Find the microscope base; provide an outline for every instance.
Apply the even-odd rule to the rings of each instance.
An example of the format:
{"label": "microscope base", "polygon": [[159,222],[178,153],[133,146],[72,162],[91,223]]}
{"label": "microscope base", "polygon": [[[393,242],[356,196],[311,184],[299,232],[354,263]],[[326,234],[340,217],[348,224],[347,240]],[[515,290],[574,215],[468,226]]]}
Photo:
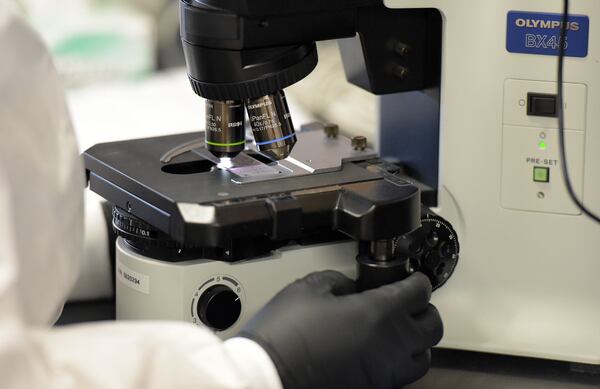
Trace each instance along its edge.
{"label": "microscope base", "polygon": [[308,246],[289,246],[276,251],[270,257],[233,263],[205,260],[200,260],[173,263],[147,258],[133,251],[123,239],[119,238],[116,244],[116,306],[117,320],[176,320],[214,327],[222,327],[233,324],[221,331],[214,330],[219,337],[227,338],[236,334],[244,323],[278,292],[293,281],[315,271],[328,270],[337,270],[352,278],[356,278],[357,243],[352,241]]}

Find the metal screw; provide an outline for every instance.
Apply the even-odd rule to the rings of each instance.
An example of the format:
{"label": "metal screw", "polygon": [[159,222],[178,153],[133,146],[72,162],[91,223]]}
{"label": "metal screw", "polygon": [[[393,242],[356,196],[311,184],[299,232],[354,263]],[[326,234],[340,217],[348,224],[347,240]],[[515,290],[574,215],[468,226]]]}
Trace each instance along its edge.
{"label": "metal screw", "polygon": [[397,77],[401,79],[405,79],[408,75],[410,70],[400,65],[396,65],[393,70],[393,74]]}
{"label": "metal screw", "polygon": [[539,192],[538,191],[537,196],[540,199],[544,199],[545,197],[545,196],[544,192]]}
{"label": "metal screw", "polygon": [[325,133],[328,138],[335,138],[338,136],[339,132],[339,127],[337,124],[329,123],[325,124],[323,128]]}
{"label": "metal screw", "polygon": [[367,147],[367,138],[363,136],[356,136],[352,138],[352,146],[354,150],[364,151]]}
{"label": "metal screw", "polygon": [[407,55],[410,51],[410,46],[401,42],[397,42],[394,46],[394,50],[398,55],[403,56]]}

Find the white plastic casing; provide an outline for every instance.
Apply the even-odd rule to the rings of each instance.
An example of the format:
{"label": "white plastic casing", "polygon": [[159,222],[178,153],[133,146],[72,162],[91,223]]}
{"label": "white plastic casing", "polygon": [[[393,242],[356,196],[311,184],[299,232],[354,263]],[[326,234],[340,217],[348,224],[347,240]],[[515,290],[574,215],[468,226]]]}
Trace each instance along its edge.
{"label": "white plastic casing", "polygon": [[[506,50],[507,16],[509,11],[561,13],[561,0],[386,0],[386,6],[393,8],[438,8],[443,16],[443,63],[441,92],[440,179],[439,203],[441,215],[453,223],[461,241],[461,258],[454,275],[444,287],[434,294],[433,300],[440,310],[446,325],[442,347],[600,364],[600,226],[579,213],[567,198],[559,166],[552,163],[550,184],[533,183],[533,165],[525,161],[526,156],[558,161],[556,119],[528,117],[519,102],[529,92],[556,93],[557,57],[510,53]],[[568,160],[575,189],[591,209],[600,214],[600,153],[595,152],[600,146],[600,43],[599,35],[600,2],[592,0],[573,0],[570,13],[590,16],[589,54],[586,58],[566,58],[565,78]],[[538,150],[540,132],[546,132],[547,150]]]}
{"label": "white plastic casing", "polygon": [[228,338],[238,333],[242,325],[251,317],[278,292],[293,281],[315,271],[326,270],[337,270],[352,278],[356,278],[356,266],[357,244],[353,242],[308,246],[287,247],[275,252],[271,256],[254,260],[233,263],[203,260],[174,263],[155,260],[140,255],[134,252],[119,237],[116,248],[116,314],[118,320],[179,320],[202,325],[197,309],[200,296],[212,285],[225,285],[238,295],[242,308],[239,320],[231,327],[224,331],[215,332],[220,338]]}

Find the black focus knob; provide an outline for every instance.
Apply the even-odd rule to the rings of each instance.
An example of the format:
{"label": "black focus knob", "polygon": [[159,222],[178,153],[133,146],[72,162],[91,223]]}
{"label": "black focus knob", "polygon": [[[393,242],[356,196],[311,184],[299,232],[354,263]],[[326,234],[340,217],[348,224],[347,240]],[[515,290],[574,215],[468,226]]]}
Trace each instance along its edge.
{"label": "black focus knob", "polygon": [[241,302],[239,296],[230,288],[224,285],[215,285],[206,290],[200,297],[197,307],[197,312],[200,319],[205,325],[214,330],[219,331],[223,331],[229,328],[235,324],[239,318],[241,313]]}
{"label": "black focus knob", "polygon": [[395,244],[394,253],[409,258],[411,267],[413,270],[422,272],[429,277],[434,289],[441,287],[451,277],[459,259],[460,249],[457,235],[451,224],[447,221],[424,206],[422,211],[420,228],[406,235],[399,237],[395,240]]}

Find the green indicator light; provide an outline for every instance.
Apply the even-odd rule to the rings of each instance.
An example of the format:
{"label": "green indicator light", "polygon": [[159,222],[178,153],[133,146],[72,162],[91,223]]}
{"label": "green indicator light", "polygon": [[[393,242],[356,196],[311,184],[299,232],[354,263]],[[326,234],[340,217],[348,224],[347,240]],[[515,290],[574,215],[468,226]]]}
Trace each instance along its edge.
{"label": "green indicator light", "polygon": [[538,148],[541,150],[546,150],[547,148],[547,143],[544,141],[540,141],[538,144]]}

